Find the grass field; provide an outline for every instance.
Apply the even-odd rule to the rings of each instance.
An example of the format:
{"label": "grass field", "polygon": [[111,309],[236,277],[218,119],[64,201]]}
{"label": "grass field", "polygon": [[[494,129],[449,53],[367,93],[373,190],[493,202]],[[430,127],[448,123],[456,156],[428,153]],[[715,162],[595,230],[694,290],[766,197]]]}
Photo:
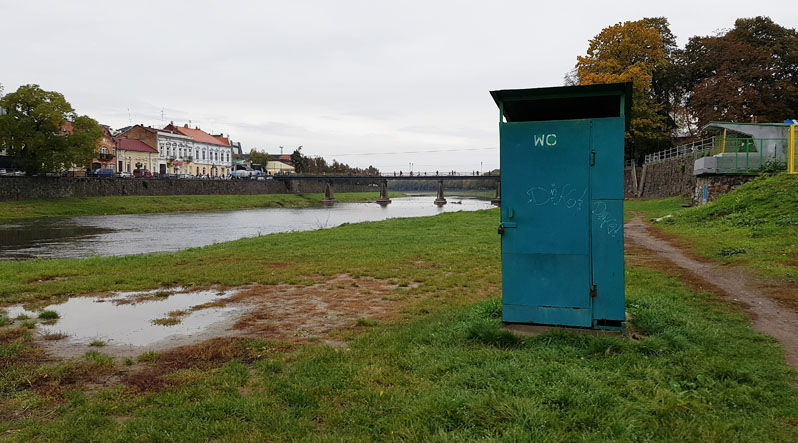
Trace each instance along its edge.
{"label": "grass field", "polygon": [[[32,320],[0,318],[0,385],[0,438],[9,440],[106,441],[302,440],[325,441],[423,440],[450,441],[489,439],[514,441],[798,441],[798,392],[795,372],[785,365],[783,353],[774,340],[752,331],[744,314],[711,294],[690,289],[673,276],[643,266],[631,255],[626,268],[627,309],[642,340],[574,335],[560,330],[522,340],[500,329],[500,253],[497,232],[498,210],[492,210],[347,225],[319,231],[268,235],[174,253],[112,258],[0,262],[1,302],[49,300],[113,289],[139,289],[172,286],[236,285],[250,282],[308,284],[310,275],[347,273],[358,279],[367,276],[396,282],[395,297],[403,301],[400,315],[388,323],[362,319],[335,334],[347,347],[333,347],[312,342],[277,342],[264,337],[219,340],[187,350],[142,355],[127,362],[104,355],[102,347],[89,347],[83,359],[48,360],[30,338],[36,327]],[[142,368],[139,378],[116,380],[113,375],[125,367]]]}
{"label": "grass field", "polygon": [[[277,207],[306,207],[319,205],[324,194],[260,194],[256,195],[185,195],[163,196],[126,196],[104,197],[72,198],[37,200],[29,200],[17,202],[0,202],[0,222],[24,218],[124,214],[224,210]],[[377,200],[379,192],[367,192],[365,193],[336,193],[335,198],[342,202]],[[400,193],[389,193],[389,197],[396,198],[404,195]]]}
{"label": "grass field", "polygon": [[738,188],[733,192],[723,195],[708,205],[691,208],[681,208],[682,199],[677,198],[648,200],[632,200],[624,203],[628,218],[632,212],[644,213],[650,218],[673,214],[673,218],[668,218],[657,224],[666,232],[677,235],[687,241],[695,252],[711,259],[731,264],[740,264],[752,269],[760,276],[798,284],[798,175],[779,174],[774,176],[763,176]]}

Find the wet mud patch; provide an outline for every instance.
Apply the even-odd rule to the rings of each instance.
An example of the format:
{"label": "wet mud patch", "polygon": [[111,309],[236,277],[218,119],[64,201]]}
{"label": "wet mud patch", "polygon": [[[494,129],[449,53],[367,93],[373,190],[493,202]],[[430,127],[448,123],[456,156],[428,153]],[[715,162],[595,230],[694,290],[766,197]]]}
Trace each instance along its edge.
{"label": "wet mud patch", "polygon": [[201,369],[205,370],[219,367],[232,360],[243,362],[249,362],[264,356],[263,350],[250,344],[251,340],[243,337],[218,337],[198,344],[182,346],[162,352],[152,358],[151,365],[139,370],[125,375],[119,380],[132,389],[138,391],[153,391],[160,390],[173,384],[169,375],[179,370],[188,369]]}
{"label": "wet mud patch", "polygon": [[355,327],[359,319],[386,320],[394,317],[402,306],[395,296],[396,292],[419,286],[414,284],[393,283],[368,277],[355,278],[347,274],[340,274],[330,277],[311,276],[315,283],[308,285],[289,285],[257,286],[246,289],[231,297],[231,301],[246,303],[252,308],[237,320],[233,327],[249,335],[286,341],[302,341],[326,339],[329,333],[335,330]]}
{"label": "wet mud patch", "polygon": [[[20,305],[6,307],[9,317],[30,320],[16,320],[10,327],[18,327],[24,322],[31,323],[30,330],[38,346],[52,357],[81,357],[87,352],[99,349],[106,356],[124,358],[135,358],[147,352],[159,352],[184,346],[199,345],[210,339],[237,337],[263,338],[289,342],[307,341],[327,343],[334,346],[346,346],[342,339],[329,336],[332,331],[358,328],[391,319],[409,302],[420,296],[414,291],[421,283],[400,279],[384,280],[340,274],[331,276],[303,276],[301,284],[255,285],[223,290],[216,288],[199,291],[188,291],[181,288],[160,289],[141,292],[127,292],[88,297],[73,297],[59,304],[33,308]],[[58,312],[58,318],[48,322],[37,318],[39,309]]]}

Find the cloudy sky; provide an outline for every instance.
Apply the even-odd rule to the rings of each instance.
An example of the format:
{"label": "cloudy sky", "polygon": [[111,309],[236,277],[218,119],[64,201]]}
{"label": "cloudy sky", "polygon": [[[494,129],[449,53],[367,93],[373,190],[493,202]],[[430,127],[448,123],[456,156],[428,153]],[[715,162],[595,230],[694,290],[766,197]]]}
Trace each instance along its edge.
{"label": "cloudy sky", "polygon": [[115,128],[137,123],[155,126],[175,122],[229,135],[246,148],[288,153],[302,144],[304,153],[332,158],[357,166],[373,165],[384,170],[442,170],[487,170],[498,167],[498,113],[488,91],[498,89],[557,86],[587,48],[588,40],[610,24],[650,16],[667,16],[681,46],[693,35],[708,35],[733,26],[735,18],[767,15],[782,26],[798,28],[798,9],[786,1],[645,1],[406,1],[168,1],[23,1],[1,0],[0,79],[7,93],[28,82],[63,93],[77,110]]}

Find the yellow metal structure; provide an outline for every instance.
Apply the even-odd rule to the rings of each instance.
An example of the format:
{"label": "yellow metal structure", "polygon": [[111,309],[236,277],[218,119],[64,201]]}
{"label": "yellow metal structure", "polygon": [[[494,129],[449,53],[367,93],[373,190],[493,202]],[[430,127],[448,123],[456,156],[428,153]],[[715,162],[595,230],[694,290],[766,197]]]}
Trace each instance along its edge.
{"label": "yellow metal structure", "polygon": [[721,153],[725,153],[726,151],[726,143],[727,129],[724,128],[723,133],[722,144]]}
{"label": "yellow metal structure", "polygon": [[798,174],[798,124],[791,124],[788,135],[788,166],[787,171],[791,174]]}

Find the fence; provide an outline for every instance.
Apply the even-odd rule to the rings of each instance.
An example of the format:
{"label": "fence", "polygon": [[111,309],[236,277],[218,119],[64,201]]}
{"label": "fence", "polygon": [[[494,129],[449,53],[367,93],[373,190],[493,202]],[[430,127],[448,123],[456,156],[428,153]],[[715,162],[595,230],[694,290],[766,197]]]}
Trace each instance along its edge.
{"label": "fence", "polygon": [[704,152],[707,146],[711,146],[714,145],[716,136],[698,141],[674,147],[665,150],[645,155],[645,163],[652,163],[674,158],[681,157],[692,156],[695,158],[695,152]]}

